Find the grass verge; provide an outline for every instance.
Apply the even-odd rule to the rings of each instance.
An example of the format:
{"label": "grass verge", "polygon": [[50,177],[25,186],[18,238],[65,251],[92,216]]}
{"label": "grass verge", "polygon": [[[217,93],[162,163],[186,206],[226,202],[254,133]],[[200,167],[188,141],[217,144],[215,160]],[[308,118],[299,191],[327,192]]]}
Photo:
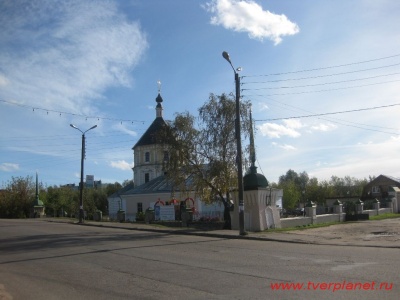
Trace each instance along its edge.
{"label": "grass verge", "polygon": [[369,220],[381,220],[385,219],[400,218],[400,214],[398,213],[388,213],[384,214],[373,216],[370,217]]}

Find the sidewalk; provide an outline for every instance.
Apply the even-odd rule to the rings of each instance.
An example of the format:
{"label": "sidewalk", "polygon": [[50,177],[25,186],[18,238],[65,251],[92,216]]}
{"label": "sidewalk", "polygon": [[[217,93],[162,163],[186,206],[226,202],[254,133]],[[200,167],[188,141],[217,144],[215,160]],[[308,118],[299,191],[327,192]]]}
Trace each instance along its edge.
{"label": "sidewalk", "polygon": [[51,218],[42,220],[52,222],[67,222],[73,224],[84,226],[96,226],[108,228],[118,228],[130,230],[156,232],[160,232],[172,234],[181,234],[203,236],[232,239],[243,239],[267,241],[293,243],[344,246],[369,247],[394,248],[400,248],[400,218],[375,221],[363,221],[348,223],[337,224],[326,227],[314,228],[309,228],[302,230],[296,230],[284,232],[249,232],[246,236],[241,236],[237,230],[217,230],[207,231],[188,228],[176,227],[165,227],[149,224],[107,222],[87,221],[83,224],[66,219]]}

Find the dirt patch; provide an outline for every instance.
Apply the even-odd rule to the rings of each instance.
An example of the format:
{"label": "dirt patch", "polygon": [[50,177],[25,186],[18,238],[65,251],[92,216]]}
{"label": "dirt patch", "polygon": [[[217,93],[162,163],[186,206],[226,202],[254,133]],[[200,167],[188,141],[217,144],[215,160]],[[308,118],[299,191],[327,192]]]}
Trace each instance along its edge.
{"label": "dirt patch", "polygon": [[399,242],[400,246],[400,218],[395,219],[389,219],[373,221],[363,221],[348,223],[337,224],[326,227],[313,228],[288,232],[295,238],[297,237],[302,237],[317,241],[327,241],[340,240],[349,244],[360,241],[375,241],[378,239],[381,241]]}

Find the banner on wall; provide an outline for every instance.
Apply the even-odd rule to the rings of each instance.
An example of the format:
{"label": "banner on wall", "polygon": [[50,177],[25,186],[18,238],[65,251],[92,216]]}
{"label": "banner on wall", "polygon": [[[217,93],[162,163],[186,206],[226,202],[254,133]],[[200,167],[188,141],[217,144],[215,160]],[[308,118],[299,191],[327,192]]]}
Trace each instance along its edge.
{"label": "banner on wall", "polygon": [[160,219],[160,206],[154,206],[155,220],[155,221],[159,221]]}

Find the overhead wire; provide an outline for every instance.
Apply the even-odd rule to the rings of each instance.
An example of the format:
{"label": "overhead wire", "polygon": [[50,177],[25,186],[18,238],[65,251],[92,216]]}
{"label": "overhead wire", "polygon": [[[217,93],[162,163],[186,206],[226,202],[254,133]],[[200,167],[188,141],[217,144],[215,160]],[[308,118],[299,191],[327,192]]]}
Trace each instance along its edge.
{"label": "overhead wire", "polygon": [[[331,77],[340,75],[344,75],[356,73],[361,72],[374,70],[391,67],[400,65],[400,63],[395,63],[397,64],[393,64],[379,67],[364,69],[359,70],[351,71],[336,73],[321,75],[305,77],[283,79],[271,80],[256,82],[241,82],[241,85],[252,84],[268,83],[272,83],[288,81],[296,81],[310,79],[315,79],[320,78]],[[250,76],[243,76],[240,78],[244,79],[247,77],[252,77]],[[263,75],[266,76],[271,76],[269,75]]]}
{"label": "overhead wire", "polygon": [[400,54],[395,54],[389,56],[373,59],[356,62],[349,63],[336,65],[330,66],[307,69],[295,71],[291,71],[285,72],[275,73],[260,75],[246,75],[246,77],[256,77],[275,76],[280,75],[295,74],[299,73],[315,71],[324,70],[342,67],[367,63],[383,60],[396,57],[400,57]]}
{"label": "overhead wire", "polygon": [[[242,89],[242,91],[251,90],[259,90],[272,89],[270,90],[277,89],[286,89],[297,88],[310,87],[317,86],[334,84],[351,82],[358,81],[367,80],[381,77],[385,77],[389,76],[398,75],[400,74],[400,72],[396,72],[396,73],[377,75],[369,77],[362,78],[352,79],[337,81],[320,83],[297,86],[286,86],[274,87],[260,88]],[[400,80],[396,80],[396,81],[400,81]]]}
{"label": "overhead wire", "polygon": [[396,106],[400,106],[400,102],[395,104],[378,106],[376,107],[362,108],[350,110],[333,112],[325,113],[314,114],[298,116],[294,116],[281,118],[276,118],[260,120],[253,120],[256,122],[261,122],[272,121],[283,120],[292,119],[305,118],[330,115],[342,114],[347,113],[364,111],[368,110],[372,110],[390,107]]}
{"label": "overhead wire", "polygon": [[69,112],[50,109],[46,109],[46,108],[23,104],[10,101],[7,101],[3,99],[0,99],[0,102],[6,103],[6,104],[18,106],[20,107],[32,109],[33,111],[38,110],[46,112],[51,112],[56,113],[62,115],[69,115],[86,118],[87,119],[95,119],[100,120],[117,121],[123,123],[123,122],[136,123],[145,123],[145,121],[141,120],[123,119],[115,118],[100,116],[94,116],[76,113]]}

